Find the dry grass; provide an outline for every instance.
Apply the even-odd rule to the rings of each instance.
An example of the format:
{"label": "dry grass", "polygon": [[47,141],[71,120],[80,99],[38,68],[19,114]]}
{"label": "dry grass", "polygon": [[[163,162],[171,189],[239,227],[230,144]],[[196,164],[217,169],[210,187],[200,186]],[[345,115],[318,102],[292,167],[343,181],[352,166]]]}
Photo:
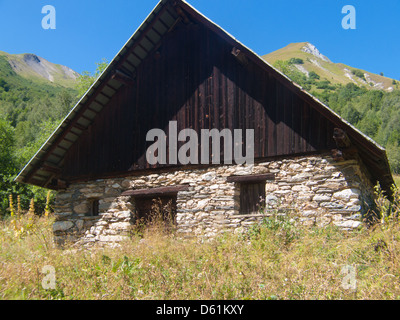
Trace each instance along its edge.
{"label": "dry grass", "polygon": [[[269,220],[245,234],[226,233],[211,241],[202,243],[194,239],[179,240],[173,234],[163,232],[156,228],[145,231],[142,237],[136,236],[118,248],[76,249],[59,249],[53,246],[51,230],[52,218],[35,218],[31,228],[26,232],[16,235],[9,220],[0,223],[0,299],[218,299],[400,299],[400,293],[400,251],[400,226],[396,223],[387,223],[368,230],[363,229],[353,233],[345,233],[334,228],[308,228],[295,225],[287,220]],[[43,274],[42,269],[46,264],[55,267],[56,289],[46,290],[42,287]],[[345,289],[346,275],[340,273],[345,265],[354,266],[356,273],[356,290]],[[28,223],[27,217],[21,219],[20,224]]]}
{"label": "dry grass", "polygon": [[393,176],[395,184],[397,185],[395,186],[400,186],[400,175],[396,174],[393,175]]}

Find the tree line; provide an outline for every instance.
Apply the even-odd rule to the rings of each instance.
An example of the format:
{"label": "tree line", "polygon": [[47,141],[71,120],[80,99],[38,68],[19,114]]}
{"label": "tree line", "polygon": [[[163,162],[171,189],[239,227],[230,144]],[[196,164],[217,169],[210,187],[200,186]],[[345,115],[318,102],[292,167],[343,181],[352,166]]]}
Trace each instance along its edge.
{"label": "tree line", "polygon": [[79,77],[75,88],[67,88],[21,77],[12,70],[5,58],[0,56],[0,216],[6,214],[9,209],[9,196],[12,195],[16,199],[19,194],[22,209],[28,210],[33,198],[37,212],[44,212],[47,200],[47,190],[37,187],[14,182],[15,178],[23,167],[39,149],[86,91],[108,64],[105,60],[97,64],[96,72],[92,73],[86,71]]}

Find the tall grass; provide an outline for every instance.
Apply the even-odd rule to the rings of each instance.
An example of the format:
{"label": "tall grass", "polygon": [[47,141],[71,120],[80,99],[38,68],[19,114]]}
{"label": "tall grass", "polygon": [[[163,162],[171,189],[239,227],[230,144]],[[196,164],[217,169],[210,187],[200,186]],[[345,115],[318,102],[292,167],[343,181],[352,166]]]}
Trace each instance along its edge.
{"label": "tall grass", "polygon": [[394,174],[393,176],[395,184],[398,186],[400,186],[400,175],[398,174]]}
{"label": "tall grass", "polygon": [[[242,233],[228,231],[209,241],[202,242],[198,239],[181,239],[174,233],[158,227],[147,228],[115,248],[58,248],[53,245],[51,228],[54,218],[50,216],[32,217],[24,215],[20,218],[20,225],[33,224],[27,231],[16,235],[10,218],[0,223],[0,299],[226,299],[400,299],[400,227],[396,219],[389,219],[372,227],[346,233],[333,226],[322,228],[299,225],[288,218],[279,216],[267,218],[260,224]],[[45,290],[41,284],[46,275],[42,272],[44,266],[54,266],[56,283],[54,288]],[[347,286],[349,278],[346,267],[351,267],[355,272],[355,286]]]}

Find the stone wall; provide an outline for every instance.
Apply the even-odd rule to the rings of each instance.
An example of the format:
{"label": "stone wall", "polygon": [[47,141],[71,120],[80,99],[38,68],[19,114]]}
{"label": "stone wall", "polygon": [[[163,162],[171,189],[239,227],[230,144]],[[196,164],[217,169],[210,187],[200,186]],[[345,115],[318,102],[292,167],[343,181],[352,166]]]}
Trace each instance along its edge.
{"label": "stone wall", "polygon": [[[289,214],[304,223],[322,226],[332,223],[345,229],[357,228],[361,223],[361,219],[368,211],[373,204],[373,188],[368,179],[362,165],[356,160],[334,162],[329,155],[276,160],[247,166],[237,165],[224,165],[202,169],[184,170],[155,174],[91,181],[87,183],[78,183],[70,185],[67,190],[59,192],[56,199],[54,233],[56,242],[61,243],[67,240],[74,241],[79,240],[86,243],[98,242],[103,243],[117,242],[127,237],[135,222],[135,201],[129,196],[121,196],[122,192],[131,189],[142,189],[187,184],[189,189],[177,192],[177,212],[176,216],[177,232],[184,236],[200,235],[209,237],[229,228],[246,228],[262,218],[275,212]],[[265,208],[262,213],[249,215],[239,214],[240,185],[233,182],[227,182],[227,177],[233,175],[246,175],[274,173],[276,179],[266,182],[266,191]],[[88,216],[91,199],[99,199],[99,217]]]}

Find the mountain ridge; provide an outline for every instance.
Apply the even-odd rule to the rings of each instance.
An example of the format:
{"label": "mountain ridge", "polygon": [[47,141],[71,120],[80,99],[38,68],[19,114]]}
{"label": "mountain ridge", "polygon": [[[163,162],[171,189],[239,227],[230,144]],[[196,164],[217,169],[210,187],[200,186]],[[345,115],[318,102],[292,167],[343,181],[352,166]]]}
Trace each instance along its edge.
{"label": "mountain ridge", "polygon": [[33,53],[11,54],[0,50],[0,56],[7,61],[13,72],[23,78],[35,81],[44,82],[51,85],[60,86],[68,88],[73,88],[75,85],[78,78],[79,74],[67,66],[53,63]]}
{"label": "mountain ridge", "polygon": [[[390,92],[400,88],[394,84],[395,80],[384,76],[372,73],[362,69],[354,68],[341,62],[336,63],[331,61],[329,58],[321,53],[318,48],[309,42],[299,42],[295,43],[291,43],[282,48],[262,56],[263,59],[276,67],[277,61],[288,61],[296,58],[302,60],[302,63],[292,63],[293,69],[299,71],[307,77],[311,71],[319,75],[322,80],[328,81],[333,84],[338,84],[345,85],[351,82],[358,86],[364,86],[368,89],[376,89]],[[67,66],[53,63],[33,53],[11,54],[0,50],[0,57],[5,58],[13,71],[18,75],[26,79],[42,82],[52,85],[70,88],[75,87],[79,74]]]}
{"label": "mountain ridge", "polygon": [[322,80],[328,81],[334,84],[346,85],[348,83],[353,83],[358,86],[364,86],[368,89],[376,89],[390,92],[397,88],[394,82],[398,83],[393,79],[357,68],[354,68],[341,62],[337,63],[333,62],[326,56],[321,53],[314,45],[309,42],[298,42],[296,43],[291,43],[284,47],[275,51],[262,56],[262,58],[271,64],[276,66],[278,61],[289,61],[296,58],[302,60],[302,63],[292,63],[292,66],[308,77],[310,72],[312,71],[318,74]]}

